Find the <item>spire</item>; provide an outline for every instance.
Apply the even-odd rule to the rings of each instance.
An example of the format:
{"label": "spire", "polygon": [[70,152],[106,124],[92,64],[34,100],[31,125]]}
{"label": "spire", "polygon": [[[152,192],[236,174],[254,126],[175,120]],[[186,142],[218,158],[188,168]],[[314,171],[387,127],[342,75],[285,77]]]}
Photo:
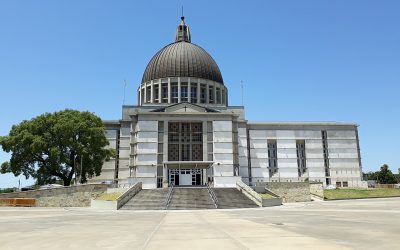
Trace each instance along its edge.
{"label": "spire", "polygon": [[175,42],[179,42],[183,41],[187,42],[191,42],[191,36],[190,31],[188,25],[187,27],[184,21],[184,16],[181,17],[181,22],[179,26],[177,27],[176,34]]}

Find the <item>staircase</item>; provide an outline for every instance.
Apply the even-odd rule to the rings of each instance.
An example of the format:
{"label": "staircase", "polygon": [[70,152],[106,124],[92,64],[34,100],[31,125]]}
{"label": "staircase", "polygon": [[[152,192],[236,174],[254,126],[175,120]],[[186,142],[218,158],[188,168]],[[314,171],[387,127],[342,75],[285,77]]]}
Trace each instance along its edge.
{"label": "staircase", "polygon": [[160,188],[162,189],[146,189],[142,190],[137,194],[123,206],[120,210],[161,210],[165,209],[165,200],[168,192],[167,188],[164,189]]}
{"label": "staircase", "polygon": [[171,201],[168,208],[170,210],[179,210],[186,209],[184,210],[201,209],[215,209],[215,205],[208,192],[207,188],[203,187],[174,187]]}
{"label": "staircase", "polygon": [[214,191],[217,197],[218,201],[218,207],[219,209],[240,208],[256,208],[260,207],[238,190],[235,188],[214,188]]}
{"label": "staircase", "polygon": [[[182,210],[205,209],[215,209],[214,203],[206,187],[174,187],[173,190],[168,210]],[[164,210],[166,198],[169,190],[168,188],[163,188],[159,189],[148,189],[142,190],[137,194],[122,207],[121,210]],[[215,194],[218,200],[218,208],[224,209],[231,208],[258,208],[256,204],[235,188],[213,188]]]}

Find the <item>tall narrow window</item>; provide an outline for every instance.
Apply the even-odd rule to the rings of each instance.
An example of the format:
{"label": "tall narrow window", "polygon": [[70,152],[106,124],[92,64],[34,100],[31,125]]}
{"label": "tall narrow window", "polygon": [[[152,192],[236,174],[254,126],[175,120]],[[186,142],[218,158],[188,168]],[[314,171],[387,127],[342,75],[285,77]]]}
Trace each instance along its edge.
{"label": "tall narrow window", "polygon": [[159,99],[159,85],[157,84],[158,85],[154,85],[153,88],[153,94],[154,102],[158,103]]}
{"label": "tall narrow window", "polygon": [[276,140],[268,140],[268,153],[269,171],[269,176],[271,177],[278,171],[277,152],[277,144]]}
{"label": "tall narrow window", "polygon": [[206,90],[207,92],[206,87],[206,85],[202,84],[201,86],[200,93],[200,103],[206,103],[206,92],[207,94]]}
{"label": "tall narrow window", "polygon": [[150,103],[151,97],[151,88],[152,87],[148,86],[146,92],[146,103]]}
{"label": "tall narrow window", "polygon": [[161,93],[162,97],[162,103],[167,103],[168,101],[168,83],[162,83],[162,89]]}
{"label": "tall narrow window", "polygon": [[306,164],[306,160],[305,145],[305,141],[303,140],[297,140],[296,143],[297,156],[298,170],[298,176],[301,177],[307,171]]}
{"label": "tall narrow window", "polygon": [[186,82],[182,82],[181,85],[181,102],[187,102],[188,100],[188,83]]}
{"label": "tall narrow window", "polygon": [[331,184],[330,175],[329,156],[328,146],[327,135],[327,131],[321,131],[323,148],[324,164],[326,180],[326,185],[330,185]]}
{"label": "tall narrow window", "polygon": [[178,87],[177,83],[171,83],[171,102],[174,103],[178,103]]}
{"label": "tall narrow window", "polygon": [[197,86],[191,86],[191,93],[190,91],[191,95],[190,93],[191,97],[191,103],[197,103]]}
{"label": "tall narrow window", "polygon": [[213,86],[210,85],[208,89],[209,97],[209,102],[210,104],[214,103],[214,91]]}

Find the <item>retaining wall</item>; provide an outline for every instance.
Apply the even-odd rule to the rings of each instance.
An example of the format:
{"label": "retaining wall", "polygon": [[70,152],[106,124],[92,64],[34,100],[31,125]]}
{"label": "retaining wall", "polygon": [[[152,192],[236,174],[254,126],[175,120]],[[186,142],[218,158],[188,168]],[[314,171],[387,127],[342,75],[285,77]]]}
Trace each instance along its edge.
{"label": "retaining wall", "polygon": [[310,194],[317,196],[323,199],[324,199],[324,194],[323,183],[321,182],[317,182],[315,183],[310,183]]}
{"label": "retaining wall", "polygon": [[35,190],[29,191],[0,194],[0,198],[32,198],[36,199],[36,206],[41,207],[89,207],[91,204],[91,199],[96,197],[103,193],[107,190],[107,184],[87,184],[83,185],[66,187],[55,188],[43,190]]}
{"label": "retaining wall", "polygon": [[310,184],[307,182],[265,182],[265,188],[275,194],[282,198],[282,201],[285,203],[296,202],[300,202],[311,201],[310,188]]}

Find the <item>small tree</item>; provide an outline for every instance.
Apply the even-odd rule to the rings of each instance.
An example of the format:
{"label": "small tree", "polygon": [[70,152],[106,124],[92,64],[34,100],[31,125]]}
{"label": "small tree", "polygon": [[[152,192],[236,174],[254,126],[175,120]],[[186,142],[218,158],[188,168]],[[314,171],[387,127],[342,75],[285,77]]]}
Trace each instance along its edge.
{"label": "small tree", "polygon": [[392,184],[397,183],[395,177],[389,168],[390,167],[386,164],[385,164],[381,166],[380,171],[376,172],[376,175],[378,183],[383,184]]}
{"label": "small tree", "polygon": [[41,184],[53,183],[58,179],[63,181],[64,186],[70,186],[74,174],[81,174],[81,183],[87,182],[87,178],[100,175],[102,166],[105,159],[112,156],[115,152],[105,148],[109,143],[105,136],[105,128],[100,118],[89,112],[82,112],[74,110],[65,110],[53,113],[46,113],[32,119],[13,126],[8,136],[0,137],[0,144],[5,152],[13,152],[9,162],[4,162],[1,166],[1,173],[7,173],[12,172],[16,176],[23,174],[26,178],[33,177]]}

